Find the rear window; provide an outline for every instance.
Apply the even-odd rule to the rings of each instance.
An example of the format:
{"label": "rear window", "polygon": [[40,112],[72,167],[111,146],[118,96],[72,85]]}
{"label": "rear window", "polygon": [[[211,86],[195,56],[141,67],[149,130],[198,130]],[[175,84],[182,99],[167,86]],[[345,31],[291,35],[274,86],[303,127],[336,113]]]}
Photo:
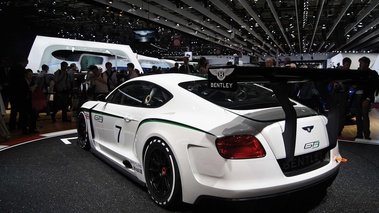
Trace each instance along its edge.
{"label": "rear window", "polygon": [[198,81],[186,82],[179,84],[179,86],[215,104],[226,108],[233,109],[243,110],[274,107],[281,106],[278,101],[273,92],[256,84],[252,83],[238,83],[237,90],[235,91],[227,91],[212,89],[208,87],[208,82],[209,81],[205,80]]}

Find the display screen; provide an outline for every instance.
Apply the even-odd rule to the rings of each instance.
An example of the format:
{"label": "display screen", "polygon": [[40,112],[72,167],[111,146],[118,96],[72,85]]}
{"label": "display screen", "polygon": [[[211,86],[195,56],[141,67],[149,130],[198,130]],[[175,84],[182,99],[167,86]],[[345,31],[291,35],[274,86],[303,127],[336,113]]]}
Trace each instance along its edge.
{"label": "display screen", "polygon": [[134,42],[141,43],[152,43],[157,42],[159,38],[158,31],[159,30],[153,29],[140,29],[136,30],[133,30]]}

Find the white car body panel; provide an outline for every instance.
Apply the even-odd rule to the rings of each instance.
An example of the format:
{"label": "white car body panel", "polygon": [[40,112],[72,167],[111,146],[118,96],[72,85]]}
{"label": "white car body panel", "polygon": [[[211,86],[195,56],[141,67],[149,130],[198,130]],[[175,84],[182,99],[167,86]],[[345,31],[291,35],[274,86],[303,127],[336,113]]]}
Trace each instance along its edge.
{"label": "white car body panel", "polygon": [[[147,80],[163,87],[172,93],[174,98],[160,108],[142,108],[126,106],[118,106],[114,104],[91,101],[85,103],[81,108],[87,113],[91,112],[86,118],[87,126],[94,126],[88,129],[92,149],[111,160],[141,181],[145,182],[143,166],[144,147],[149,138],[158,137],[167,142],[174,154],[179,168],[183,195],[183,202],[194,203],[198,197],[204,195],[217,197],[242,199],[270,195],[293,190],[314,184],[327,178],[338,171],[340,163],[334,159],[340,156],[337,146],[330,150],[330,161],[325,166],[302,174],[291,176],[285,176],[279,166],[277,159],[285,158],[286,154],[282,134],[285,128],[284,121],[267,123],[262,130],[250,125],[251,119],[239,116],[257,113],[263,109],[247,110],[235,110],[225,109],[195,95],[179,87],[175,82],[199,80],[199,77],[195,76],[176,74],[165,74],[153,76],[139,77],[128,81]],[[215,147],[215,139],[237,131],[252,132],[266,150],[266,156],[262,158],[233,160],[221,157]],[[295,156],[320,150],[329,146],[329,142],[326,127],[327,121],[325,117],[320,115],[300,118],[298,120],[296,139]],[[123,161],[130,161],[132,168],[125,168]],[[304,130],[306,126],[313,126],[311,132]],[[186,97],[178,100],[174,97]],[[305,148],[307,143],[311,143],[309,147]],[[296,107],[303,107],[297,103]]]}

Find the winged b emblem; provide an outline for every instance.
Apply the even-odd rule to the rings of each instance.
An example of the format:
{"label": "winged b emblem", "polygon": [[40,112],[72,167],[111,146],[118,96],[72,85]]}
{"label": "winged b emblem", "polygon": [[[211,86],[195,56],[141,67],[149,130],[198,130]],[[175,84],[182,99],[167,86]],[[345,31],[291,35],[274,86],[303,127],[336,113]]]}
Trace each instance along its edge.
{"label": "winged b emblem", "polygon": [[314,127],[315,126],[305,126],[307,127],[302,127],[302,129],[310,133]]}
{"label": "winged b emblem", "polygon": [[210,69],[210,73],[215,76],[217,76],[217,79],[221,81],[223,81],[226,77],[232,73],[233,73],[234,68],[221,68],[217,69]]}

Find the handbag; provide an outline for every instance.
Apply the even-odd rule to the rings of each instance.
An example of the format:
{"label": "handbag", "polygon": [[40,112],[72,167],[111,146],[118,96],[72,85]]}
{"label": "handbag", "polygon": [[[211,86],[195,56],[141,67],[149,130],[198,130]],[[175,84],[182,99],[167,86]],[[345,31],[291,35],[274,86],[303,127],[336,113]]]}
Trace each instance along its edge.
{"label": "handbag", "polygon": [[46,106],[46,97],[43,91],[39,89],[36,89],[32,94],[32,107],[38,111],[39,111],[43,110]]}

